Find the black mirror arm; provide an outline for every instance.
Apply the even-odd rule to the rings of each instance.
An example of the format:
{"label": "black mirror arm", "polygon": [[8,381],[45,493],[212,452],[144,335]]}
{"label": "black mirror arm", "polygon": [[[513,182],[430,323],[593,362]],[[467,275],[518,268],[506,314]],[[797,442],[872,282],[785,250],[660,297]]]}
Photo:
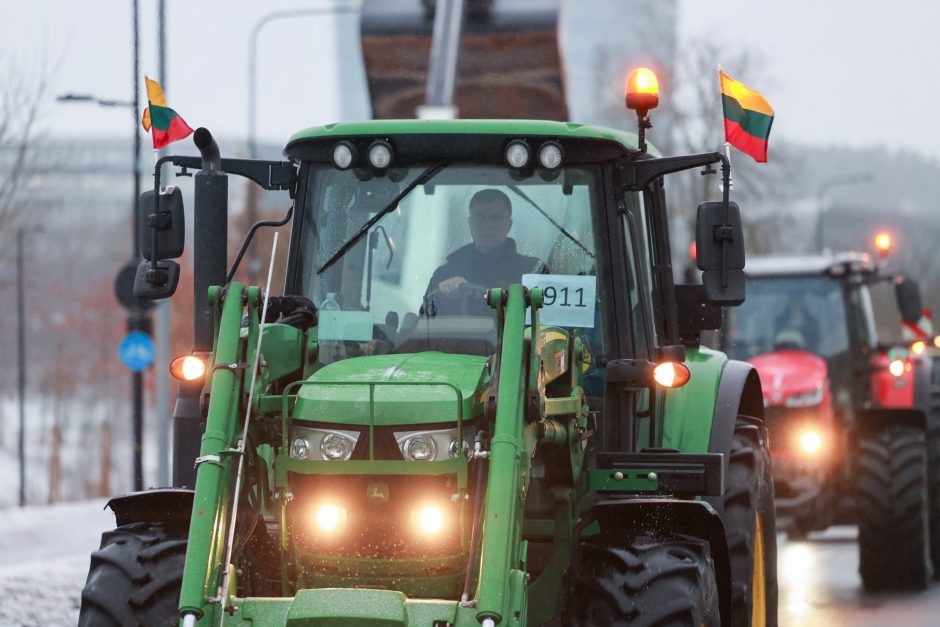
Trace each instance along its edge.
{"label": "black mirror arm", "polygon": [[727,250],[734,238],[734,231],[730,223],[729,209],[731,180],[730,167],[730,162],[725,154],[714,153],[722,163],[722,191],[723,223],[715,226],[713,236],[715,240],[721,247],[721,288],[728,288]]}
{"label": "black mirror arm", "polygon": [[627,160],[618,167],[620,180],[625,191],[641,191],[654,180],[668,174],[707,166],[722,161],[724,171],[727,167],[726,177],[730,178],[730,168],[727,164],[727,157],[717,152],[699,154]]}

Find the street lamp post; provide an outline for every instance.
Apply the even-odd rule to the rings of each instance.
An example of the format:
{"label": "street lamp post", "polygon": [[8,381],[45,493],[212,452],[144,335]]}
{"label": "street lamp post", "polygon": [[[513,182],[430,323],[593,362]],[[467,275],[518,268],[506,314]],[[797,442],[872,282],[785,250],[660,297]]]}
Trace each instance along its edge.
{"label": "street lamp post", "polygon": [[815,238],[815,249],[821,253],[824,249],[824,225],[826,214],[828,208],[824,203],[826,194],[834,187],[841,185],[850,185],[870,182],[873,178],[872,172],[857,172],[852,174],[837,175],[824,180],[818,185],[815,198],[817,216]]}
{"label": "street lamp post", "polygon": [[36,232],[39,228],[19,227],[16,231],[16,258],[17,344],[18,398],[18,464],[19,486],[19,506],[23,507],[26,501],[25,425],[26,350],[25,333],[25,297],[24,274],[24,240],[27,232]]}

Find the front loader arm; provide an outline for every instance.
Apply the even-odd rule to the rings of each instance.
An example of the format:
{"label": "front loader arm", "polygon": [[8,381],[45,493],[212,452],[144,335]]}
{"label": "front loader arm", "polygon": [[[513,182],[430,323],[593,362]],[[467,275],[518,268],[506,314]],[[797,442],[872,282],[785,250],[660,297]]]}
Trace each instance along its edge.
{"label": "front loader arm", "polygon": [[[216,598],[224,551],[225,530],[227,526],[230,479],[237,465],[237,457],[228,453],[234,449],[242,407],[241,402],[246,359],[245,344],[240,337],[246,290],[240,283],[230,283],[225,290],[215,287],[210,289],[210,303],[219,311],[211,374],[211,389],[205,433],[202,438],[200,454],[196,461],[197,467],[194,501],[182,582],[179,610],[181,617],[190,614],[200,618],[207,614]],[[259,290],[248,290],[249,309],[256,308]]]}
{"label": "front loader arm", "polygon": [[[477,617],[481,622],[488,619],[498,624],[508,624],[513,620],[508,615],[521,609],[523,615],[518,617],[524,622],[526,577],[522,544],[522,522],[525,493],[528,487],[528,470],[535,438],[526,438],[524,432],[526,428],[527,369],[525,346],[525,320],[529,302],[539,300],[518,284],[503,290],[490,290],[489,303],[499,311],[500,329],[497,400],[495,419],[491,441],[484,517],[480,572],[477,591]],[[533,337],[537,336],[537,306],[533,306]]]}

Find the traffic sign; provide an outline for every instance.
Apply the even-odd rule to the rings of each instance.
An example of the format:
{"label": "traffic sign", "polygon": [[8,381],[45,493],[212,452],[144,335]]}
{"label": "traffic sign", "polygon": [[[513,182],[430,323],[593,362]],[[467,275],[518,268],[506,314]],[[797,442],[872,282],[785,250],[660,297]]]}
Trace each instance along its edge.
{"label": "traffic sign", "polygon": [[142,371],[146,369],[153,363],[154,357],[154,345],[152,339],[148,334],[141,331],[131,331],[126,335],[119,348],[119,355],[122,362],[128,369],[134,372]]}
{"label": "traffic sign", "polygon": [[124,265],[120,270],[116,276],[114,286],[115,295],[120,304],[126,309],[131,311],[138,310],[147,310],[153,307],[154,303],[151,301],[141,299],[136,296],[133,291],[135,277],[137,272],[138,262],[132,260]]}

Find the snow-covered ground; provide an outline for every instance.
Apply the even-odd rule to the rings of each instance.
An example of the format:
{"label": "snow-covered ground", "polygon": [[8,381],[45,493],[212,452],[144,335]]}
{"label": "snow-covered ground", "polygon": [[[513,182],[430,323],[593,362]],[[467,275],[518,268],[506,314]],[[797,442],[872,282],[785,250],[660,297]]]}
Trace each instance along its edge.
{"label": "snow-covered ground", "polygon": [[113,513],[104,509],[105,499],[61,504],[49,506],[29,506],[23,509],[11,508],[0,509],[0,627],[72,627],[77,623],[81,592],[86,578],[91,553],[98,548],[101,532],[114,527]]}

